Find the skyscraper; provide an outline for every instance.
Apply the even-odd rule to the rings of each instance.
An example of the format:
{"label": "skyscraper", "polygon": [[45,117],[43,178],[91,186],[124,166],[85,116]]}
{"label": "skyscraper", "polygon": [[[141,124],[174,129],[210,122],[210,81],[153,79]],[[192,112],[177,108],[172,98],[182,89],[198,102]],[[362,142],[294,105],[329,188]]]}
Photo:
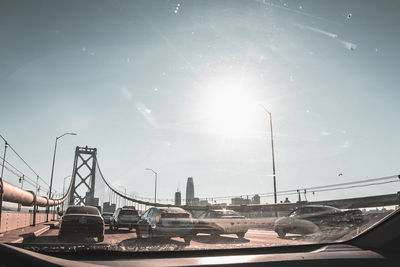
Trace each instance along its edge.
{"label": "skyscraper", "polygon": [[177,206],[181,205],[181,193],[182,192],[179,191],[175,192],[175,205],[179,205]]}
{"label": "skyscraper", "polygon": [[194,178],[190,177],[187,179],[186,190],[186,205],[191,205],[193,204],[194,194],[194,186],[193,179]]}

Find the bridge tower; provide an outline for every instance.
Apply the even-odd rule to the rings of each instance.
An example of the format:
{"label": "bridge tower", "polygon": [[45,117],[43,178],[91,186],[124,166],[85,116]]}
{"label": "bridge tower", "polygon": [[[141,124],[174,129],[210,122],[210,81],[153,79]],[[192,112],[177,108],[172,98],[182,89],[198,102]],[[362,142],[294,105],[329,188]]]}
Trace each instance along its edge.
{"label": "bridge tower", "polygon": [[86,147],[76,147],[75,154],[73,170],[73,176],[72,178],[74,182],[70,195],[69,200],[69,205],[91,205],[98,206],[98,200],[94,198],[95,182],[95,178],[97,159],[97,148],[90,148]]}

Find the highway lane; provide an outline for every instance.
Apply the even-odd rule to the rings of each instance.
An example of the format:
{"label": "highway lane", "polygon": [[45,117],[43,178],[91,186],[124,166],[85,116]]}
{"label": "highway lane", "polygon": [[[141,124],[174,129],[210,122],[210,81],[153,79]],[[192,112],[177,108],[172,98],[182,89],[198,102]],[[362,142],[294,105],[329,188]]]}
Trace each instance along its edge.
{"label": "highway lane", "polygon": [[233,248],[260,247],[295,245],[311,243],[316,241],[309,237],[306,238],[298,235],[288,235],[284,238],[279,238],[275,232],[270,230],[260,230],[250,229],[246,234],[244,238],[239,238],[235,235],[230,234],[214,237],[204,234],[199,234],[193,238],[190,245],[185,245],[183,238],[172,238],[168,240],[157,238],[150,240],[146,238],[141,239],[137,239],[136,234],[134,230],[130,231],[123,229],[116,231],[106,230],[104,242],[96,242],[96,238],[87,238],[83,239],[78,237],[71,237],[60,242],[57,237],[58,233],[58,229],[51,229],[35,239],[25,242],[26,244],[51,245],[57,246],[64,245],[70,246],[79,245],[84,245],[106,246],[112,248],[124,250],[168,250],[183,249],[187,250],[194,249],[210,249]]}

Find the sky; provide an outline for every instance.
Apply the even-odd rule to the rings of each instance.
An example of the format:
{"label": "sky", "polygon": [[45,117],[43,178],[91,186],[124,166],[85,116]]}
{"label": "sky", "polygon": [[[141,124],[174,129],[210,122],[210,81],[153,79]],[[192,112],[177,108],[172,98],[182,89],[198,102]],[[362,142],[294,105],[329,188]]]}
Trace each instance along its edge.
{"label": "sky", "polygon": [[[65,176],[71,175],[75,146],[97,147],[99,164],[104,175],[115,187],[145,197],[153,197],[154,177],[145,167],[158,171],[158,197],[172,198],[176,190],[185,191],[187,177],[194,177],[195,195],[199,197],[213,197],[272,192],[272,168],[269,119],[260,104],[272,112],[277,186],[279,191],[399,174],[399,105],[400,93],[398,89],[400,33],[397,1],[324,1],[3,1],[0,10],[0,132],[27,162],[49,183],[55,137],[67,132],[76,132],[77,136],[66,136],[59,140],[53,187],[61,193]],[[314,200],[399,192],[398,183],[388,185],[329,192],[307,197]],[[8,159],[17,166],[24,168],[11,152]],[[5,180],[17,185],[18,179],[9,173]]]}

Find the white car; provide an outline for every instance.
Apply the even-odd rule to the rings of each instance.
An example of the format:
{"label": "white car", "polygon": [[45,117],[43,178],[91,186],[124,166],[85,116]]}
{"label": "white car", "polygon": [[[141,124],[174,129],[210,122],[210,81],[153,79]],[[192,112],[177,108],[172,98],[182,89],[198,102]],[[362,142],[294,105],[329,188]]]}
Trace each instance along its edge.
{"label": "white car", "polygon": [[195,233],[207,233],[216,236],[220,234],[236,234],[239,238],[243,238],[248,230],[249,226],[248,221],[245,217],[232,210],[222,209],[218,210],[213,210],[207,211],[201,214],[196,221],[195,229]]}

